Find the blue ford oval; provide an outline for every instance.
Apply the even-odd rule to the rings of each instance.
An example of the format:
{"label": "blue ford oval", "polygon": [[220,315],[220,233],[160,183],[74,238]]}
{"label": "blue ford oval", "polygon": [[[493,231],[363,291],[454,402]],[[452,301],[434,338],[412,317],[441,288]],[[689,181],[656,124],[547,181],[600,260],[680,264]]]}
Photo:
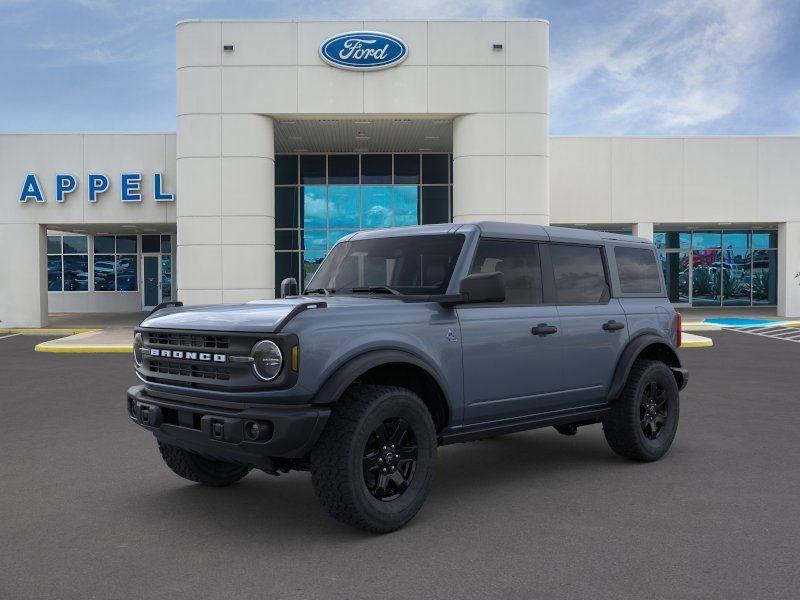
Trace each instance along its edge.
{"label": "blue ford oval", "polygon": [[357,31],[340,34],[330,38],[323,42],[320,47],[320,54],[323,60],[329,64],[339,68],[355,70],[376,70],[391,67],[400,63],[407,57],[408,47],[402,40],[390,34],[368,31]]}

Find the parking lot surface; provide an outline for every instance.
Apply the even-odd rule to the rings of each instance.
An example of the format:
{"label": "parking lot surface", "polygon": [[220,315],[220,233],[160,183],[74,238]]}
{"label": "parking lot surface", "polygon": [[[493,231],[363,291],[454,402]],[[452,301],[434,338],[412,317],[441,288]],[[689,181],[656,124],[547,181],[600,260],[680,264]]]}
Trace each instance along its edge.
{"label": "parking lot surface", "polygon": [[606,446],[600,426],[581,428],[575,437],[563,437],[550,428],[440,449],[437,478],[427,504],[407,528],[385,537],[362,533],[330,520],[317,503],[307,472],[275,478],[256,471],[230,489],[210,489],[179,479],[162,463],[151,435],[128,422],[125,412],[125,387],[136,382],[128,355],[63,355],[34,353],[31,348],[43,338],[22,336],[0,339],[0,449],[0,597],[7,598],[470,598],[748,598],[796,598],[800,559],[800,374],[800,344],[724,331],[711,334],[714,348],[682,350],[682,359],[691,371],[689,387],[682,393],[681,422],[672,451],[660,462],[642,465],[619,458]]}

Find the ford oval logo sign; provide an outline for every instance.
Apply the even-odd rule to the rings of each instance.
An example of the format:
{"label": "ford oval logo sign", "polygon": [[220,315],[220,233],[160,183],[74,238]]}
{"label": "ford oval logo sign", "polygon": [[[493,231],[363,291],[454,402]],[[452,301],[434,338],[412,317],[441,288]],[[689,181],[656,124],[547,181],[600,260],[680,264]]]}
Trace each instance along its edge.
{"label": "ford oval logo sign", "polygon": [[320,47],[320,54],[323,60],[334,67],[353,70],[376,70],[383,69],[398,65],[407,57],[408,47],[402,40],[390,34],[368,31],[359,31],[340,34],[330,38],[323,42]]}

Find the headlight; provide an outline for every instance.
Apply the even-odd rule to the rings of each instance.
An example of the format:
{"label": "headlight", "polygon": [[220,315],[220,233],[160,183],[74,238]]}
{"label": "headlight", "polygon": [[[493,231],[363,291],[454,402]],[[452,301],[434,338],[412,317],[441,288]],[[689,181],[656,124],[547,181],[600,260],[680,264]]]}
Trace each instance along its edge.
{"label": "headlight", "polygon": [[280,348],[273,342],[268,340],[264,340],[257,343],[253,348],[251,355],[254,360],[253,365],[253,369],[257,377],[264,381],[270,381],[276,378],[281,371],[283,363],[283,357]]}
{"label": "headlight", "polygon": [[143,341],[141,333],[136,333],[134,337],[133,346],[133,354],[135,363],[138,367],[142,367],[142,351]]}

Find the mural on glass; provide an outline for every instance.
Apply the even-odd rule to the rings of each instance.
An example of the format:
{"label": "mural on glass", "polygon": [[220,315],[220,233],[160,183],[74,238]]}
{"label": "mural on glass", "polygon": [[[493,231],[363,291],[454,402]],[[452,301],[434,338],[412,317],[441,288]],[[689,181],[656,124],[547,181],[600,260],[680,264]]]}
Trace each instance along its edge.
{"label": "mural on glass", "polygon": [[450,222],[452,213],[452,189],[451,156],[447,154],[382,154],[276,155],[275,213],[276,227],[275,287],[277,291],[284,277],[295,277],[302,287],[308,281],[332,246],[341,238],[353,232],[366,229]]}

